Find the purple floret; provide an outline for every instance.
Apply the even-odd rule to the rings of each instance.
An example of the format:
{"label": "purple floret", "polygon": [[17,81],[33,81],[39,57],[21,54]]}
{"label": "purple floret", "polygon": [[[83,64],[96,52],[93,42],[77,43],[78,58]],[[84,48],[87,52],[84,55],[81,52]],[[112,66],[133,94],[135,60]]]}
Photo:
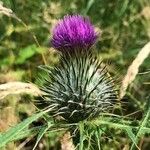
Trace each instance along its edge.
{"label": "purple floret", "polygon": [[89,19],[79,15],[66,15],[68,16],[64,16],[64,18],[58,22],[53,31],[52,44],[55,49],[56,47],[56,49],[64,52],[69,50],[70,51],[81,50],[85,49],[87,50],[96,42],[97,36],[96,31],[95,33],[94,28]]}

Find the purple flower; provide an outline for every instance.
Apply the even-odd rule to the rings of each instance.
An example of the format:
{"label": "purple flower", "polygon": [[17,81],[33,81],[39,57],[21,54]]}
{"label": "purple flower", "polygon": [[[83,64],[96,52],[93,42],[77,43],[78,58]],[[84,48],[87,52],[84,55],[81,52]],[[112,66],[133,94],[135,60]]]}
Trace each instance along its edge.
{"label": "purple flower", "polygon": [[55,49],[65,52],[69,52],[86,49],[87,50],[96,42],[97,36],[96,31],[95,33],[94,28],[89,19],[79,15],[65,15],[63,19],[58,22],[53,31],[52,44]]}

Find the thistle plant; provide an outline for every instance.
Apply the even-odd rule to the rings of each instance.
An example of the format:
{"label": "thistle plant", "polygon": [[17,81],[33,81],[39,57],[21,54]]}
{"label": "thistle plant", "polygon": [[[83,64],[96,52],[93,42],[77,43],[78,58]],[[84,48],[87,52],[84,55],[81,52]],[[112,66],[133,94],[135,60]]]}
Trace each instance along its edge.
{"label": "thistle plant", "polygon": [[94,119],[92,118],[99,117],[100,113],[105,112],[112,108],[117,99],[117,95],[113,78],[111,78],[107,70],[105,65],[95,57],[94,57],[92,53],[91,48],[96,41],[98,35],[95,31],[93,26],[88,19],[83,17],[79,15],[73,15],[71,16],[65,16],[56,26],[53,31],[52,44],[54,48],[61,52],[61,57],[60,62],[57,66],[52,69],[47,66],[41,67],[48,73],[48,77],[44,78],[44,83],[41,89],[44,93],[44,94],[40,103],[49,108],[52,108],[49,114],[53,116],[60,116],[68,122],[71,123],[76,123],[80,121]]}
{"label": "thistle plant", "polygon": [[[60,53],[60,61],[53,69],[49,66],[40,66],[46,72],[47,76],[42,76],[40,80],[44,81],[40,88],[42,92],[42,96],[38,101],[39,112],[35,114],[3,133],[0,133],[0,148],[5,147],[10,142],[32,136],[38,134],[36,142],[33,148],[35,150],[39,142],[43,136],[45,134],[54,141],[54,134],[58,134],[62,136],[66,131],[70,131],[74,143],[77,149],[84,150],[99,149],[110,149],[110,147],[104,147],[108,145],[108,141],[104,136],[113,132],[112,140],[109,141],[109,144],[119,143],[119,147],[115,145],[114,146],[122,150],[122,146],[120,143],[131,145],[131,150],[134,150],[136,146],[139,150],[138,144],[139,138],[150,134],[150,123],[149,119],[150,115],[150,103],[148,102],[141,120],[131,118],[122,116],[122,108],[121,113],[111,114],[105,113],[112,109],[118,103],[117,98],[118,93],[116,88],[116,84],[107,70],[107,65],[97,58],[95,56],[92,51],[99,34],[95,32],[94,28],[89,19],[79,15],[68,15],[61,19],[55,27],[52,34],[53,34],[51,42],[52,46]],[[29,126],[30,124],[40,118],[44,119],[44,123],[37,126],[35,125]],[[120,138],[126,133],[126,140]],[[119,137],[114,135],[119,134]],[[115,131],[119,128],[118,132]]]}

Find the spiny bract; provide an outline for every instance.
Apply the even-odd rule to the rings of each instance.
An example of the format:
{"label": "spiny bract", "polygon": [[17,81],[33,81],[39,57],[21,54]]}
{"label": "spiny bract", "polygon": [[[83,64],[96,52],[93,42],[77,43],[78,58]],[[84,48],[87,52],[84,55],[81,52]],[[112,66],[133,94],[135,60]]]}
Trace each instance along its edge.
{"label": "spiny bract", "polygon": [[46,105],[47,108],[52,108],[52,111],[49,113],[53,116],[60,116],[64,118],[67,122],[71,123],[75,123],[81,121],[85,119],[91,119],[98,116],[102,112],[104,112],[113,106],[114,102],[116,99],[116,93],[114,88],[113,79],[109,76],[107,71],[106,66],[102,67],[102,63],[100,63],[97,59],[92,57],[92,56],[88,54],[85,56],[76,57],[72,58],[68,58],[62,57],[61,60],[60,65],[52,69],[46,66],[42,67],[48,74],[48,78],[45,78],[45,82],[41,89],[44,93],[41,103]]}

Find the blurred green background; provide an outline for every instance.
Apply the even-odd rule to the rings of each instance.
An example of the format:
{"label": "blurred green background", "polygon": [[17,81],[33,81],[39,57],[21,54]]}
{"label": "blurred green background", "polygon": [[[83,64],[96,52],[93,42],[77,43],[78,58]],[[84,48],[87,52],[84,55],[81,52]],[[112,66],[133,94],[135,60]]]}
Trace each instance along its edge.
{"label": "blurred green background", "polygon": [[[15,15],[6,14],[0,10],[0,84],[13,81],[20,81],[37,83],[38,70],[37,66],[44,64],[52,66],[58,61],[58,56],[56,51],[51,46],[50,41],[52,29],[59,19],[68,14],[80,14],[89,17],[92,22],[95,26],[97,31],[101,31],[101,35],[96,44],[95,49],[98,53],[98,56],[105,61],[111,62],[111,66],[108,66],[111,73],[115,75],[119,73],[120,81],[126,73],[128,67],[134,59],[143,46],[150,41],[150,0],[2,0],[0,2],[3,6],[12,10]],[[11,96],[4,101],[1,101],[1,114],[5,114],[1,118],[1,122],[7,120],[9,125],[10,123],[8,118],[13,118],[14,124],[20,120],[24,119],[34,111],[34,108],[26,102],[31,98],[25,96],[20,98]],[[136,79],[128,90],[127,99],[132,103],[132,107],[125,108],[128,114],[129,113],[139,109],[142,111],[146,100],[150,95],[150,73],[142,74],[137,75]],[[139,72],[146,72],[150,70],[150,58],[147,58],[140,68]],[[3,112],[11,112],[7,114]]]}

